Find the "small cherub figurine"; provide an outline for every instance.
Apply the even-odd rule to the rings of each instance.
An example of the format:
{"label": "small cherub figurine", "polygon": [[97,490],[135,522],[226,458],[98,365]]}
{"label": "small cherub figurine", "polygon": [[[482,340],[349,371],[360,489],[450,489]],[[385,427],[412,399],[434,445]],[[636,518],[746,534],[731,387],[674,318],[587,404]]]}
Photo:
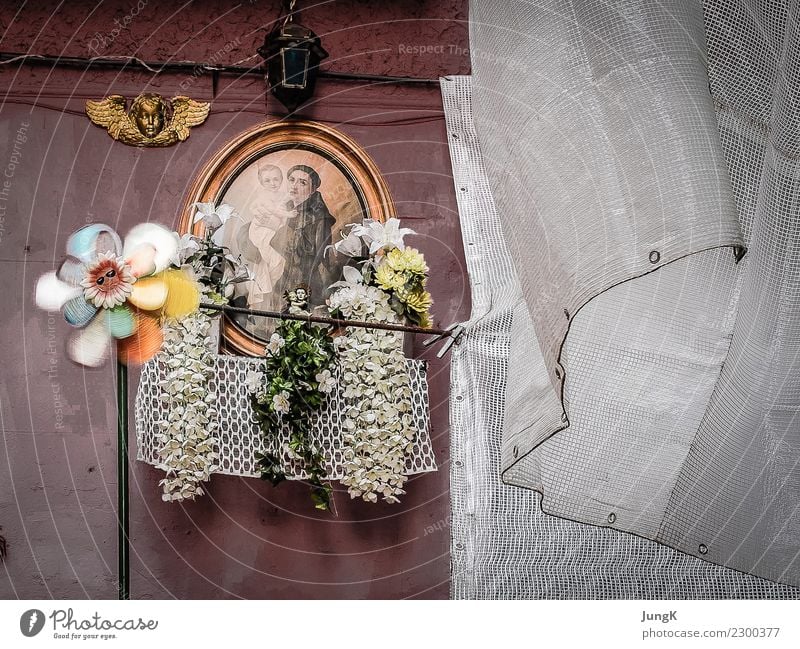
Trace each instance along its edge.
{"label": "small cherub figurine", "polygon": [[309,302],[311,295],[310,288],[304,285],[299,285],[293,289],[285,292],[284,297],[287,304],[284,310],[285,313],[296,314],[307,314]]}
{"label": "small cherub figurine", "polygon": [[170,146],[189,137],[192,127],[198,126],[206,120],[210,109],[210,103],[196,101],[186,96],[177,96],[171,99],[166,99],[156,93],[145,93],[140,95],[131,102],[130,110],[126,110],[127,99],[120,95],[112,95],[98,101],[86,100],[85,111],[90,120],[97,125],[105,128],[113,139],[132,146],[157,147]]}

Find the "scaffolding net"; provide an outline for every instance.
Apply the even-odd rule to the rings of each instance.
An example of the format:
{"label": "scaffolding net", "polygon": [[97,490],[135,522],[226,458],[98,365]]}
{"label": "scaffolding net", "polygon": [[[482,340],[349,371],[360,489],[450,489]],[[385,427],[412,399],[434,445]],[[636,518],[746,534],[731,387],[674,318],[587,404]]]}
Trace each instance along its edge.
{"label": "scaffolding net", "polygon": [[800,361],[797,129],[797,8],[784,3],[706,2],[705,11],[680,2],[472,2],[472,76],[443,79],[442,88],[473,301],[467,337],[453,357],[452,406],[453,590],[456,597],[796,597],[800,573],[800,418]]}

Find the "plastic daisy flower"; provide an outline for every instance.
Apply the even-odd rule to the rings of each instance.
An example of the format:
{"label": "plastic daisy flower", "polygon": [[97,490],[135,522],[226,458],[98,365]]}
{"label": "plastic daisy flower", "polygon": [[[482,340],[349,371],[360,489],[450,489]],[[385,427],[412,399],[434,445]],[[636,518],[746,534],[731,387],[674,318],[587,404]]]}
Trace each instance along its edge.
{"label": "plastic daisy flower", "polygon": [[95,307],[111,308],[123,304],[132,293],[133,285],[136,280],[131,271],[130,267],[121,257],[117,257],[113,252],[99,254],[96,262],[87,266],[86,274],[80,285],[84,288],[84,297],[88,303],[93,303]]}
{"label": "plastic daisy flower", "polygon": [[80,364],[93,367],[101,365],[109,355],[112,338],[118,340],[118,357],[121,362],[131,364],[142,363],[154,355],[162,344],[161,322],[163,318],[184,316],[196,310],[199,304],[199,292],[196,283],[184,270],[167,269],[176,253],[178,242],[176,234],[157,224],[140,224],[130,231],[123,244],[115,231],[105,224],[93,224],[81,228],[70,236],[66,244],[67,256],[57,271],[45,274],[37,281],[36,302],[41,309],[52,311],[63,309],[64,317],[70,325],[82,329],[68,341],[69,358]]}

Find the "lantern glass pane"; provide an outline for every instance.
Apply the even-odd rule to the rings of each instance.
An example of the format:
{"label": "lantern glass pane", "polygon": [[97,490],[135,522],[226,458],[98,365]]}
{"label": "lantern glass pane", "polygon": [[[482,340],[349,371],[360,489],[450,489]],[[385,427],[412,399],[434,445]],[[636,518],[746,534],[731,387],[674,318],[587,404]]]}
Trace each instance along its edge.
{"label": "lantern glass pane", "polygon": [[309,58],[309,50],[302,48],[281,48],[281,56],[283,72],[282,85],[289,88],[305,88],[306,84]]}

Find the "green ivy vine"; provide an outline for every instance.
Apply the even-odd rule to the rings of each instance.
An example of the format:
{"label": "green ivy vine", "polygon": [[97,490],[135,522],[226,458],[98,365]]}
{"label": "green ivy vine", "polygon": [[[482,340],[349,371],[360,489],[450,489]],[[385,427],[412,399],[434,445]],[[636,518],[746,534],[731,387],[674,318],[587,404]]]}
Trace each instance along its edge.
{"label": "green ivy vine", "polygon": [[[316,377],[331,367],[334,351],[328,328],[294,320],[285,320],[278,326],[267,347],[265,368],[257,386],[251,392],[251,400],[256,419],[265,437],[276,434],[286,425],[290,431],[289,447],[292,456],[308,474],[312,501],[317,509],[330,510],[332,489],[326,478],[325,458],[320,450],[310,442],[311,418],[319,409],[325,396]],[[283,459],[269,452],[256,455],[261,478],[276,485],[287,478]]]}

